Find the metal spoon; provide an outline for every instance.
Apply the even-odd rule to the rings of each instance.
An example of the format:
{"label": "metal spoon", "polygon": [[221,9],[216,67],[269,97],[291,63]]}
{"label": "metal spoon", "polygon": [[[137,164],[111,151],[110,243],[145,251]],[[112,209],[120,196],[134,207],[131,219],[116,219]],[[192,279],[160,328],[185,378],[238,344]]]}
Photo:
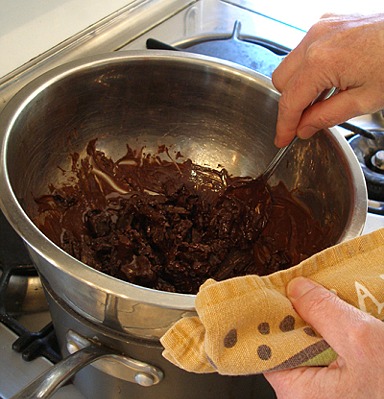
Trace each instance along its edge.
{"label": "metal spoon", "polygon": [[275,155],[264,171],[259,178],[260,179],[261,179],[265,182],[267,182],[276,169],[278,165],[279,165],[281,161],[288,152],[298,139],[296,135],[293,140],[286,146],[281,148]]}
{"label": "metal spoon", "polygon": [[[276,169],[279,164],[284,157],[299,138],[296,135],[293,140],[286,146],[281,148],[275,155],[264,171],[258,179],[262,179],[265,182],[267,182]],[[322,92],[311,102],[310,107],[316,103],[327,99],[337,92],[337,90],[334,86],[331,90],[325,90]]]}

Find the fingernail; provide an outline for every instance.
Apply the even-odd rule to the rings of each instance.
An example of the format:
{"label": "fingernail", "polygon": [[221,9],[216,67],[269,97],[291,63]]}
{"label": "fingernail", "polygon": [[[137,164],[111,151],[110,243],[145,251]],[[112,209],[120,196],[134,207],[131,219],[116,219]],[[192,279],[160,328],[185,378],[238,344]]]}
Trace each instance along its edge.
{"label": "fingernail", "polygon": [[297,277],[292,280],[288,283],[286,291],[287,291],[288,298],[289,297],[294,300],[300,298],[311,290],[316,287],[316,284],[309,279],[302,277]]}

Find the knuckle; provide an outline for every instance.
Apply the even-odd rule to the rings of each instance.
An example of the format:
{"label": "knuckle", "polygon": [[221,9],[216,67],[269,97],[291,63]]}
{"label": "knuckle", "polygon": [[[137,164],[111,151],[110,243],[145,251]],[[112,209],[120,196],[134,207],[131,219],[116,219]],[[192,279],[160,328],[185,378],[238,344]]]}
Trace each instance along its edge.
{"label": "knuckle", "polygon": [[307,49],[307,51],[305,57],[305,62],[307,67],[313,69],[318,70],[323,66],[321,65],[326,65],[328,62],[328,51],[320,44],[322,43],[315,42],[310,45]]}
{"label": "knuckle", "polygon": [[272,82],[275,88],[280,92],[282,92],[282,85],[280,81],[280,78],[279,71],[275,70],[272,75]]}
{"label": "knuckle", "polygon": [[329,19],[327,14],[323,14],[325,15],[320,19],[313,25],[311,27],[308,32],[308,33],[312,39],[312,40],[324,35],[325,33],[329,32],[330,24],[330,19]]}
{"label": "knuckle", "polygon": [[324,128],[331,127],[335,125],[337,121],[336,120],[334,116],[326,114],[320,113],[319,112],[317,120],[316,125],[315,127],[319,129]]}
{"label": "knuckle", "polygon": [[320,18],[321,20],[331,18],[337,17],[337,14],[331,13],[332,12],[327,12],[323,14],[322,14]]}
{"label": "knuckle", "polygon": [[280,114],[284,115],[289,113],[291,110],[291,104],[292,104],[290,91],[288,89],[281,94],[279,102],[279,114]]}
{"label": "knuckle", "polygon": [[278,119],[280,120],[284,118],[288,113],[289,112],[289,108],[284,98],[282,97],[279,103],[278,108]]}
{"label": "knuckle", "polygon": [[364,314],[356,312],[355,317],[349,328],[348,334],[352,342],[369,342],[372,336],[372,332],[373,330],[372,326],[373,322]]}
{"label": "knuckle", "polygon": [[306,309],[309,313],[318,315],[323,313],[326,314],[329,312],[329,306],[334,304],[337,299],[336,295],[329,291],[315,287],[306,299],[305,305]]}

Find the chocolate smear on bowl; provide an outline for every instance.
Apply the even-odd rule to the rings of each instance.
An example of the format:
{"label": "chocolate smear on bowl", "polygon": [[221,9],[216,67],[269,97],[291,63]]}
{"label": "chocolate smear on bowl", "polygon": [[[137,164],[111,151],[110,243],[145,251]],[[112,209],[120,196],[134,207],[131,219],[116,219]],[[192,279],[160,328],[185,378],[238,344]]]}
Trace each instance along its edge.
{"label": "chocolate smear on bowl", "polygon": [[249,178],[232,176],[224,169],[217,170],[195,164],[178,153],[172,158],[167,147],[161,145],[156,154],[146,154],[143,149],[135,150],[128,146],[126,155],[115,161],[96,148],[97,139],[89,142],[85,156],[71,154],[73,162],[71,173],[76,175],[72,182],[58,186],[51,184],[49,194],[37,197],[38,213],[34,220],[39,229],[51,240],[72,256],[97,270],[126,281],[157,290],[191,294],[196,294],[201,284],[208,278],[219,280],[250,274],[266,275],[292,266],[328,246],[326,229],[314,219],[308,209],[298,202],[282,182],[272,187],[266,183],[258,192],[241,189]]}

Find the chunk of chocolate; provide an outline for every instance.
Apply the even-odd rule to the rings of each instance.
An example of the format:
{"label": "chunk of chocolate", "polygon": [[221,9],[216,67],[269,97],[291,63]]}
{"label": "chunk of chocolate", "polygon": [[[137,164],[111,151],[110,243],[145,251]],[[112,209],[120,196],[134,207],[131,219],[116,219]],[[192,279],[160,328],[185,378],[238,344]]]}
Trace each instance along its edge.
{"label": "chunk of chocolate", "polygon": [[247,274],[264,275],[290,267],[330,245],[327,232],[293,196],[282,183],[272,187],[264,183],[253,186],[248,185],[249,178],[229,176],[225,169],[219,171],[197,165],[177,154],[176,161],[159,156],[170,153],[166,146],[160,146],[158,154],[147,155],[142,150],[134,150],[128,147],[126,156],[115,162],[96,148],[96,139],[88,144],[86,155],[70,154],[75,161],[70,173],[75,173],[76,177],[71,184],[58,186],[51,184],[51,193],[36,198],[40,210],[34,220],[44,234],[70,254],[93,268],[129,282],[158,290],[194,294],[205,280],[211,277],[220,280]]}

